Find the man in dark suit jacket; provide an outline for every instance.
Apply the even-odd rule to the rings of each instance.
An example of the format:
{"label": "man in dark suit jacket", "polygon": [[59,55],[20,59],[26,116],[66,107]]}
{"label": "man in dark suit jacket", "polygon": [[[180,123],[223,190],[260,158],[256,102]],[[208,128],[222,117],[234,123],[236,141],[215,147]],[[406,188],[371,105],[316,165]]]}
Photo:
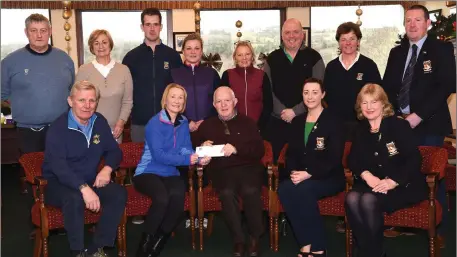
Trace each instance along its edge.
{"label": "man in dark suit jacket", "polygon": [[[421,5],[414,5],[408,9],[405,15],[405,28],[407,37],[397,46],[391,50],[383,80],[383,86],[398,115],[405,118],[413,129],[420,145],[442,146],[446,135],[452,133],[452,125],[447,100],[451,93],[455,92],[456,78],[455,72],[456,68],[452,44],[441,41],[427,35],[427,29],[431,24],[427,8]],[[443,210],[447,210],[445,192],[444,181],[440,181],[438,199],[443,206]],[[443,211],[443,221],[438,232],[440,236],[444,235],[442,230],[446,227],[447,213]]]}

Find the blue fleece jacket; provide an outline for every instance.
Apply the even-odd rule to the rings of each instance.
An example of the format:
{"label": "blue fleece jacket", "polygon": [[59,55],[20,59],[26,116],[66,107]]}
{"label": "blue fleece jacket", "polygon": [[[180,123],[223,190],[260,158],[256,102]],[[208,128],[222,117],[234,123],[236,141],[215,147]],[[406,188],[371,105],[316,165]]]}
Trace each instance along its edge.
{"label": "blue fleece jacket", "polygon": [[75,76],[74,64],[70,57],[60,49],[50,46],[46,52],[42,53],[34,52],[28,45],[10,54],[1,61],[1,99],[5,101],[9,99],[11,103],[13,119],[17,122],[17,127],[42,127],[51,123],[63,113],[68,110],[67,98],[74,82]]}
{"label": "blue fleece jacket", "polygon": [[112,134],[111,130],[106,119],[101,114],[96,113],[91,117],[90,121],[92,129],[85,134],[82,132],[77,123],[72,117],[71,110],[63,114],[55,121],[50,126],[46,136],[45,155],[42,172],[43,177],[49,180],[55,180],[68,187],[78,190],[79,186],[85,183],[92,185],[94,182],[98,171],[98,167],[102,157],[105,165],[110,167],[114,170],[117,169],[122,159],[122,153]]}
{"label": "blue fleece jacket", "polygon": [[190,157],[193,152],[190,137],[188,119],[181,115],[177,117],[177,121],[173,124],[170,119],[166,111],[162,110],[147,123],[145,130],[145,146],[143,154],[135,172],[135,176],[145,173],[150,173],[165,177],[172,176],[180,176],[177,166],[181,166],[190,165]]}

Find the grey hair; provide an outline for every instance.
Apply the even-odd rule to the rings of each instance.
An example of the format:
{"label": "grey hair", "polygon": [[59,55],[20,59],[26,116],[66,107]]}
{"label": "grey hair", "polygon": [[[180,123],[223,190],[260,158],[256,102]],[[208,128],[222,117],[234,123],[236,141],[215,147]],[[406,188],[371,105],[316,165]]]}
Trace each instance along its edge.
{"label": "grey hair", "polygon": [[25,21],[25,27],[28,28],[30,24],[34,22],[37,23],[43,22],[47,23],[50,28],[51,26],[51,24],[48,18],[41,14],[35,13],[27,17]]}
{"label": "grey hair", "polygon": [[235,99],[236,97],[234,92],[230,87],[226,86],[222,86],[218,87],[214,92],[213,97],[213,101],[214,103],[216,99],[215,98],[217,91],[221,89],[228,89],[232,96],[232,99]]}

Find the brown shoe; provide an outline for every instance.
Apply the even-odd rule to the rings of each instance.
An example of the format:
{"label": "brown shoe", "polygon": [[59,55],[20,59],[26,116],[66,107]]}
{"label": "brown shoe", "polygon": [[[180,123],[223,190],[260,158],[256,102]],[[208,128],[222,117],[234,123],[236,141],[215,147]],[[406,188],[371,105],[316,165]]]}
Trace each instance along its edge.
{"label": "brown shoe", "polygon": [[251,238],[249,247],[248,256],[249,257],[258,257],[260,256],[259,249],[259,240],[257,239]]}
{"label": "brown shoe", "polygon": [[233,257],[243,257],[244,255],[244,244],[242,243],[235,243],[233,251]]}
{"label": "brown shoe", "polygon": [[392,238],[397,237],[403,235],[408,235],[406,236],[415,235],[415,233],[411,232],[412,231],[404,228],[395,227],[391,227],[385,230],[384,231],[384,237]]}
{"label": "brown shoe", "polygon": [[445,248],[445,238],[443,236],[439,235],[437,237],[437,243],[439,248],[441,249]]}

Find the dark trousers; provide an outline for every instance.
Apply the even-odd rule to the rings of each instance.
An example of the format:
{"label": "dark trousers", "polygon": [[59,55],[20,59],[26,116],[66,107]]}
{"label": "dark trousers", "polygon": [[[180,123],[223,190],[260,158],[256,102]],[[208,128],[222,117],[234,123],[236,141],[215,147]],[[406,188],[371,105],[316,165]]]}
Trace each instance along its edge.
{"label": "dark trousers", "polygon": [[180,176],[176,176],[164,177],[153,174],[148,174],[144,173],[134,177],[133,180],[134,186],[136,190],[152,199],[152,204],[148,211],[145,222],[144,232],[152,235],[156,233],[159,228],[166,234],[171,233],[182,217],[184,211],[185,189],[184,182]]}
{"label": "dark trousers", "polygon": [[261,184],[262,180],[260,167],[250,165],[248,166],[243,166],[214,171],[218,174],[218,179],[213,181],[213,185],[218,193],[222,206],[222,213],[232,235],[234,243],[244,243],[245,239],[242,224],[242,219],[239,199],[241,198],[250,236],[254,239],[259,239],[264,230],[263,223],[261,193]]}
{"label": "dark trousers", "polygon": [[[45,140],[47,131],[50,126],[46,126],[39,129],[35,129],[18,127],[16,128],[19,145],[19,151],[20,155],[33,152],[43,152],[45,148]],[[23,182],[22,186],[24,191],[26,189],[29,196],[27,204],[30,211],[34,203],[33,194],[31,184],[25,182],[25,172],[21,165],[19,169],[20,174],[19,174]],[[31,215],[29,211],[29,219],[28,217],[30,228],[34,227],[31,221]]]}
{"label": "dark trousers", "polygon": [[[61,208],[63,212],[65,229],[66,229],[71,250],[76,251],[84,249],[84,220],[85,204],[82,195],[80,191],[65,186],[54,180],[48,180],[48,184],[45,193],[45,200],[47,204]],[[127,199],[127,194],[125,188],[118,184],[110,183],[104,187],[98,188],[93,188],[94,192],[99,196],[101,207],[101,216],[98,222],[93,239],[93,245],[97,248],[108,246],[113,246],[116,235],[117,228],[121,220],[125,207]]]}
{"label": "dark trousers", "polygon": [[[445,177],[438,182],[437,187],[437,200],[441,205],[443,209],[442,216],[442,220],[438,227],[437,226],[437,231],[438,235],[444,236],[446,233],[446,229],[449,223],[449,219],[448,204],[446,194],[446,188]],[[442,147],[444,143],[444,136],[427,135],[420,139],[419,145],[426,146],[435,146]]]}
{"label": "dark trousers", "polygon": [[328,196],[331,196],[343,191],[345,186],[345,182],[343,178],[331,178],[323,180],[316,180],[308,179],[296,185],[292,183],[291,179],[286,179],[280,183],[278,190],[279,197],[288,218],[297,240],[300,248],[311,244],[311,251],[325,251],[327,247],[324,222],[319,210],[318,200]]}

